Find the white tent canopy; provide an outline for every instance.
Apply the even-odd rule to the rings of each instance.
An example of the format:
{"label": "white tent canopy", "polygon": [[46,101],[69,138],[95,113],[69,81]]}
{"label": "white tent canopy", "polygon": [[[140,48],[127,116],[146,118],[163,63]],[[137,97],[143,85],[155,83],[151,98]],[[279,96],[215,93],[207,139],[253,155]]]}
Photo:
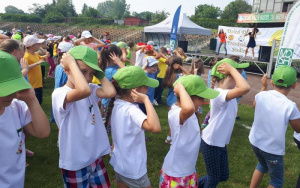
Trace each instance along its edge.
{"label": "white tent canopy", "polygon": [[[179,18],[177,34],[180,35],[188,34],[191,35],[203,35],[210,36],[212,33],[210,29],[207,29],[200,26],[192,22],[185,14],[181,13]],[[174,15],[175,14],[171,15],[163,21],[155,25],[144,27],[144,33],[170,33],[172,25]]]}

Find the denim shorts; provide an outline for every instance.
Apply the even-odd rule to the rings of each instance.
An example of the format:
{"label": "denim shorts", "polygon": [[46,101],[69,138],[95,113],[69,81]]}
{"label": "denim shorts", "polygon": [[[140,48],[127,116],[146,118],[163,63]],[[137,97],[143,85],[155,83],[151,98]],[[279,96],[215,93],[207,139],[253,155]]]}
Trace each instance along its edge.
{"label": "denim shorts", "polygon": [[269,172],[270,176],[270,185],[274,186],[274,187],[278,188],[283,186],[284,178],[284,167],[283,156],[279,155],[276,155],[265,152],[256,147],[252,145],[252,147],[256,156],[258,160],[258,163],[256,167],[257,170],[263,173],[265,173]]}

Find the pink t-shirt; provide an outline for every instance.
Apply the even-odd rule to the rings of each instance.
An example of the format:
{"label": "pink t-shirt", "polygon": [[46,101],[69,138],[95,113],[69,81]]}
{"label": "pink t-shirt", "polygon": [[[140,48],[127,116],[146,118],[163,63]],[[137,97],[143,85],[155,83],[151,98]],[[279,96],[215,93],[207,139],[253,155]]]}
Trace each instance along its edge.
{"label": "pink t-shirt", "polygon": [[83,42],[82,42],[79,44],[86,46],[87,46],[93,49],[94,50],[98,49],[97,48],[97,45],[99,45],[95,43],[91,43],[87,44]]}

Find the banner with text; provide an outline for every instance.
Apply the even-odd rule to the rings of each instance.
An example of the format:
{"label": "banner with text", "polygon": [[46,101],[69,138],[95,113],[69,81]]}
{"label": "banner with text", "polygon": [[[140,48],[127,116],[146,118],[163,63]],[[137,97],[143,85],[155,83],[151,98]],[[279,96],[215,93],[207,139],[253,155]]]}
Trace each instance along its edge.
{"label": "banner with text", "polygon": [[[226,26],[219,26],[218,30],[223,29],[227,36],[226,43],[227,49],[227,53],[229,54],[243,56],[245,53],[246,47],[248,43],[249,39],[249,37],[248,33],[252,31],[252,28],[229,27]],[[276,28],[258,28],[259,30],[258,34],[257,34],[255,39],[256,43],[256,47],[254,48],[255,56],[256,57],[258,57],[258,54],[260,46],[272,46],[272,42],[275,38],[276,42],[277,49],[275,49],[274,57],[277,56],[279,46],[282,35],[282,31],[283,29],[282,27],[278,27]],[[247,56],[251,57],[252,55],[252,50],[253,49],[249,48]],[[223,44],[220,50],[220,53],[225,53],[224,46]],[[220,40],[218,37],[217,42],[217,48],[215,49],[218,49]],[[247,34],[246,36],[244,35]]]}
{"label": "banner with text", "polygon": [[300,26],[299,22],[300,16],[300,1],[295,4],[289,12],[286,19],[285,26],[283,30],[282,42],[280,46],[279,54],[276,63],[276,67],[279,65],[291,65],[292,61],[292,59],[300,59]]}

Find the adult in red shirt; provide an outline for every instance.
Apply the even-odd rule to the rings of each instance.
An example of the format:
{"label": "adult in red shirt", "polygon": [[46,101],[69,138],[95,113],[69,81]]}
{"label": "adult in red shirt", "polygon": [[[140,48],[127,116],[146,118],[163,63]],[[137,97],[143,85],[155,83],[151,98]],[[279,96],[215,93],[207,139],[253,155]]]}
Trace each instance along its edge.
{"label": "adult in red shirt", "polygon": [[217,55],[219,55],[219,52],[222,45],[224,44],[225,52],[225,57],[227,54],[226,41],[227,35],[226,37],[226,32],[225,34],[223,29],[220,29],[220,30],[217,36],[218,37],[220,38],[220,43],[218,48]]}

